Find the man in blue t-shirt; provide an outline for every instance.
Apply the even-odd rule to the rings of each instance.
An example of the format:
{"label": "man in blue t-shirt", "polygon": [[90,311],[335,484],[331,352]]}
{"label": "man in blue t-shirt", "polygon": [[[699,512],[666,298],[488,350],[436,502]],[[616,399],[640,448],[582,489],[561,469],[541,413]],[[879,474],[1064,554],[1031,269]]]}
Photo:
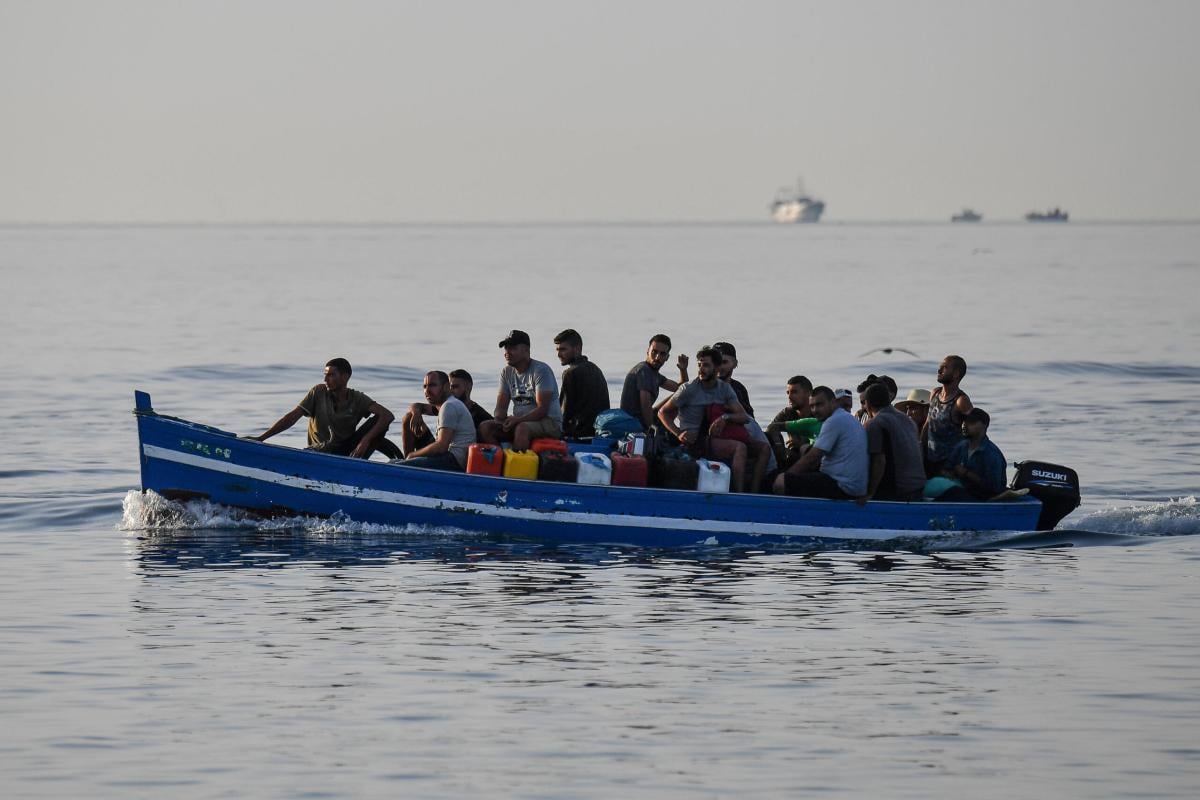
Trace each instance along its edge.
{"label": "man in blue t-shirt", "polygon": [[791,467],[776,478],[773,489],[776,494],[833,499],[865,499],[868,487],[869,463],[867,434],[862,425],[840,405],[835,404],[834,391],[826,386],[818,386],[812,391],[811,407],[815,417],[822,423],[821,430],[811,448]]}
{"label": "man in blue t-shirt", "polygon": [[990,417],[986,411],[974,406],[963,418],[962,431],[965,438],[957,444],[950,454],[943,475],[960,481],[971,497],[961,499],[988,500],[1003,492],[1006,487],[1006,461],[1002,452],[987,436],[987,430],[990,424]]}

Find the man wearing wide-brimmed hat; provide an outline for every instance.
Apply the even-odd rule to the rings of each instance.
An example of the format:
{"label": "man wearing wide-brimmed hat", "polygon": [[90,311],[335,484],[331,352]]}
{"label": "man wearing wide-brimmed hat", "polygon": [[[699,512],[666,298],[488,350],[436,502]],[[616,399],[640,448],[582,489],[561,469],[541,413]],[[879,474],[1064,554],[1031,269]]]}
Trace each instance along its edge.
{"label": "man wearing wide-brimmed hat", "polygon": [[928,414],[930,391],[925,389],[911,389],[904,400],[895,402],[893,406],[900,412],[905,414],[915,422],[919,433],[923,428]]}

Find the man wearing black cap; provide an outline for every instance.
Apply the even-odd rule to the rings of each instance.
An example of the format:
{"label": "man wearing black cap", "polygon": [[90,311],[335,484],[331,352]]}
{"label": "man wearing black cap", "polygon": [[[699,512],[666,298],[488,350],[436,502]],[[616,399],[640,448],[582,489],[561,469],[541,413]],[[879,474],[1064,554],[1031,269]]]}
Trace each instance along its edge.
{"label": "man wearing black cap", "polygon": [[946,463],[945,475],[959,480],[970,495],[970,499],[987,500],[1003,492],[1006,486],[1006,461],[1002,452],[987,436],[987,430],[990,424],[990,415],[980,407],[974,407],[963,416],[962,426],[963,440],[957,443]]}
{"label": "man wearing black cap", "polygon": [[[515,450],[528,450],[534,438],[562,438],[562,413],[559,402],[558,386],[553,372],[547,364],[530,358],[530,339],[526,331],[512,330],[498,345],[503,349],[506,366],[500,371],[495,420],[480,424],[480,437],[484,442],[494,444],[504,441],[511,441]],[[511,401],[513,414],[508,416]]]}
{"label": "man wearing black cap", "polygon": [[748,392],[744,385],[733,377],[733,373],[738,365],[736,350],[733,344],[726,342],[718,342],[712,345],[712,348],[722,355],[722,363],[716,366],[719,378],[731,386],[743,408],[749,416],[754,417],[754,412],[749,400]]}
{"label": "man wearing black cap", "polygon": [[767,446],[759,451],[766,459],[765,469],[768,471],[778,469],[778,464],[775,452],[770,446],[770,439],[754,418],[754,411],[749,399],[748,391],[744,385],[733,377],[733,372],[739,366],[735,346],[727,342],[716,342],[711,348],[721,354],[722,362],[717,368],[719,378],[730,385],[749,418],[746,427],[751,439]]}

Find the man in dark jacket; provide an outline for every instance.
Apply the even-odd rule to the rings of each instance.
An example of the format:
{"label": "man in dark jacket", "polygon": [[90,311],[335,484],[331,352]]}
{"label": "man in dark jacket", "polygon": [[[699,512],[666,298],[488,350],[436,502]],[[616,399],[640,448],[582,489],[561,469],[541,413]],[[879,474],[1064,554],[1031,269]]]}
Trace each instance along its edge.
{"label": "man in dark jacket", "polygon": [[594,435],[594,425],[597,414],[611,407],[607,382],[601,369],[582,354],[582,336],[573,329],[565,329],[554,338],[557,354],[561,364],[566,367],[561,376],[559,393],[563,420],[563,435],[569,438],[590,437]]}

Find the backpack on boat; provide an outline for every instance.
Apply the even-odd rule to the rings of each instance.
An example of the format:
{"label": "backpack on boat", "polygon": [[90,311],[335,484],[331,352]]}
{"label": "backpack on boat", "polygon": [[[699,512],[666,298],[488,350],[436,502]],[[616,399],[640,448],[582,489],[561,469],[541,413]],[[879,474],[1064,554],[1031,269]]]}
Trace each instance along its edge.
{"label": "backpack on boat", "polygon": [[623,410],[618,408],[604,411],[597,414],[594,425],[596,436],[612,438],[619,441],[628,434],[637,433],[645,433],[640,420],[636,419]]}

